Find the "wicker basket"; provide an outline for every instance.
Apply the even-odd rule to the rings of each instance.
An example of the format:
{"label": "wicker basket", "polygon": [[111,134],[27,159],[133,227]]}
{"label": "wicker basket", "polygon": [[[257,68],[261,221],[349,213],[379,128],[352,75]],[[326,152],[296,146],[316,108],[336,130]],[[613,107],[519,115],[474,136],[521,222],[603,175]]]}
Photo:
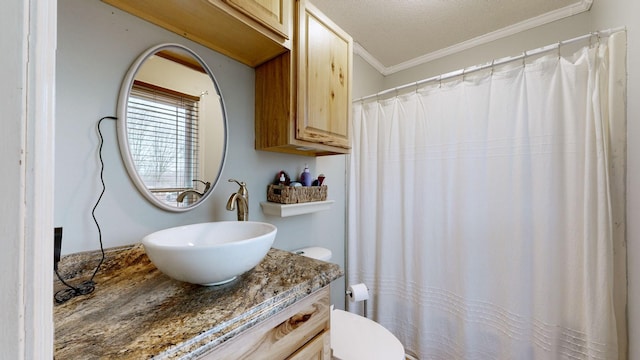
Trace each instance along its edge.
{"label": "wicker basket", "polygon": [[326,185],[320,186],[312,186],[306,187],[302,186],[292,187],[294,186],[268,185],[267,200],[271,202],[286,204],[302,203],[318,201],[323,201],[327,199],[328,188]]}

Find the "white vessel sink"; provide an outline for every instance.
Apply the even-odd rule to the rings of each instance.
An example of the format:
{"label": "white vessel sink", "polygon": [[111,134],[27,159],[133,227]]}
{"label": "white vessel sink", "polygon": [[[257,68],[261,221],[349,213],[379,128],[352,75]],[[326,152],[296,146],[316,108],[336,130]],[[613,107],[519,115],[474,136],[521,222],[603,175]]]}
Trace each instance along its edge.
{"label": "white vessel sink", "polygon": [[238,276],[251,269],[261,261],[269,250],[275,239],[277,228],[269,223],[238,221],[225,221],[204,223],[175,227],[155,232],[144,237],[142,241],[146,253],[154,265],[163,273],[174,279],[200,285],[219,285],[232,281]]}

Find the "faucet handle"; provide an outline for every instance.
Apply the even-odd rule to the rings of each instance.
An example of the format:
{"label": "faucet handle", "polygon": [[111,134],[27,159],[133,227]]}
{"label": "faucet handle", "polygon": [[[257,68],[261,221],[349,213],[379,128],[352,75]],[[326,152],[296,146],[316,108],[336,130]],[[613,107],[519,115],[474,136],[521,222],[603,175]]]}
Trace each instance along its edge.
{"label": "faucet handle", "polygon": [[241,182],[237,180],[233,179],[229,179],[228,182],[233,182],[237,183],[240,187],[239,191],[238,191],[240,195],[247,197],[248,197],[248,191],[246,187],[246,183],[245,182]]}
{"label": "faucet handle", "polygon": [[201,184],[205,185],[205,190],[204,188],[203,193],[206,193],[209,189],[211,187],[211,183],[207,181],[206,182],[202,180],[198,179],[193,179],[192,182],[197,183],[195,182],[203,183]]}
{"label": "faucet handle", "polygon": [[247,185],[246,184],[245,182],[239,182],[238,180],[232,179],[228,179],[228,182],[236,182],[239,186],[243,187]]}

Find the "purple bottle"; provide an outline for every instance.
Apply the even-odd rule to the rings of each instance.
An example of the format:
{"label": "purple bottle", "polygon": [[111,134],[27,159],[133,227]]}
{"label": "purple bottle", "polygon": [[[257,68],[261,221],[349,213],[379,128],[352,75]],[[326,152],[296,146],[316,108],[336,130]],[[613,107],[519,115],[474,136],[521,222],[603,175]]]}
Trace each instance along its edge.
{"label": "purple bottle", "polygon": [[300,176],[300,182],[301,182],[303,186],[311,186],[312,182],[312,178],[308,167],[306,163],[305,166],[304,170]]}

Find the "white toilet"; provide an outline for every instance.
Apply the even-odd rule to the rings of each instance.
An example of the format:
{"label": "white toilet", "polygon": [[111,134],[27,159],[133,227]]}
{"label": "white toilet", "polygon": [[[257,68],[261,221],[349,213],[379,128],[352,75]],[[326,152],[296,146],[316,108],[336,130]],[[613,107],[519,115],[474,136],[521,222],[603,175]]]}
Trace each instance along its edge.
{"label": "white toilet", "polygon": [[[334,308],[331,312],[331,343],[334,359],[343,360],[370,360],[374,359],[395,360],[405,360],[404,348],[398,339],[390,332],[378,323],[361,316]],[[329,249],[318,247],[309,247],[292,251],[295,253],[315,259],[325,261],[329,261],[332,255]]]}

